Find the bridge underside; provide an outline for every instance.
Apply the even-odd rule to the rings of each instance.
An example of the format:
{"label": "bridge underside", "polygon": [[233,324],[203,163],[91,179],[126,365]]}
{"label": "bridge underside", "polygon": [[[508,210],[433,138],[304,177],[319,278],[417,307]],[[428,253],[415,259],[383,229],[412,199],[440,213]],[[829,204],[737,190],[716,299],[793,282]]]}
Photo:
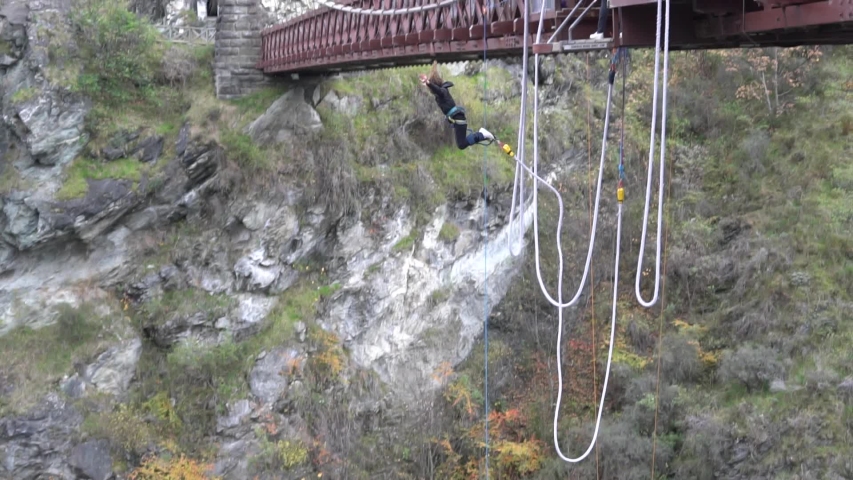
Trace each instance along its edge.
{"label": "bridge underside", "polygon": [[[318,9],[281,25],[266,29],[262,34],[262,59],[256,66],[268,74],[306,74],[423,64],[438,61],[457,61],[481,58],[487,41],[489,58],[522,55],[524,0],[461,0],[457,3],[433,10],[394,16],[369,16],[326,8]],[[670,50],[734,48],[756,46],[794,46],[808,44],[853,44],[853,0],[696,0],[674,0],[671,5]],[[542,43],[534,45],[540,13],[531,14],[530,42],[533,52],[542,54],[605,49],[622,46],[633,48],[654,47],[657,16],[657,0],[610,0],[611,13],[604,40],[588,40],[598,25],[598,0],[550,0],[545,0]],[[343,0],[343,4],[366,9],[386,9],[428,5],[439,0]],[[543,0],[536,0],[531,5],[541,5]],[[548,8],[556,1],[559,8]],[[562,23],[564,27],[551,39]]]}

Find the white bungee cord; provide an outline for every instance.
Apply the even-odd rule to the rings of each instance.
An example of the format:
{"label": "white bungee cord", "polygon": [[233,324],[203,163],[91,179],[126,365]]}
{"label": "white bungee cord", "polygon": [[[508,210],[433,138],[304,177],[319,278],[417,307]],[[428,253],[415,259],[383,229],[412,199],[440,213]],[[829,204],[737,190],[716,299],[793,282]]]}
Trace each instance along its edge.
{"label": "white bungee cord", "polygon": [[[519,150],[521,158],[516,157],[517,165],[511,207],[510,222],[515,221],[516,193],[520,192],[518,203],[520,222],[524,215],[523,178],[518,178],[521,170],[529,172],[534,179],[533,194],[533,205],[534,237],[537,278],[541,289],[548,301],[558,309],[557,361],[558,371],[558,393],[553,425],[555,448],[559,457],[564,461],[574,463],[584,460],[593,449],[598,436],[612,361],[612,355],[615,335],[616,305],[618,290],[618,265],[621,233],[622,205],[620,201],[617,212],[617,235],[614,274],[614,290],[612,306],[610,343],[605,377],[602,389],[601,399],[596,418],[594,434],[586,451],[578,457],[570,458],[564,455],[560,449],[558,435],[559,411],[561,404],[563,386],[562,369],[562,345],[563,309],[577,303],[585,285],[590,270],[592,254],[594,247],[606,150],[606,144],[612,95],[612,84],[609,84],[595,205],[590,241],[583,275],[577,292],[569,302],[563,303],[562,296],[562,285],[564,265],[561,243],[562,222],[564,211],[562,197],[556,189],[538,175],[538,113],[539,55],[534,54],[534,87],[533,166],[532,172],[524,163],[524,129],[526,117],[526,93],[528,41],[529,10],[525,8],[524,65],[519,133]],[[559,264],[558,277],[557,300],[549,295],[542,279],[539,254],[538,221],[538,189],[534,182],[541,182],[556,195],[559,207],[556,240]],[[537,35],[537,44],[541,39],[544,15],[540,17]],[[513,253],[513,228],[511,223],[510,228],[510,249]]]}
{"label": "white bungee cord", "polygon": [[[526,141],[525,129],[526,125],[527,96],[528,90],[528,65],[529,51],[528,47],[529,31],[528,12],[529,2],[525,2],[525,14],[521,90],[521,103],[518,133],[517,138],[517,161],[513,188],[513,192],[509,217],[509,245],[511,255],[518,257],[521,253],[523,244],[524,230],[518,223],[523,223],[525,215],[524,184],[524,178],[522,171],[525,159]],[[515,213],[517,197],[519,213],[517,222]],[[535,190],[535,179],[533,186]]]}
{"label": "white bungee cord", "polygon": [[648,302],[643,299],[641,291],[641,281],[643,274],[643,260],[651,199],[651,191],[655,144],[655,130],[657,115],[657,105],[660,53],[662,0],[658,0],[656,35],[653,103],[648,164],[648,173],[642,231],[636,275],[635,294],[638,301],[642,306],[647,308],[653,306],[659,298],[663,213],[663,195],[665,183],[666,122],[667,118],[668,66],[670,11],[670,2],[666,1],[666,14],[664,38],[663,98],[662,106],[659,187],[658,192],[658,209],[654,288],[652,297]]}
{"label": "white bungee cord", "polygon": [[[537,279],[541,289],[547,301],[556,307],[561,308],[571,307],[577,303],[580,299],[590,271],[596,235],[605,158],[603,154],[600,161],[596,190],[596,196],[589,244],[583,274],[577,290],[571,300],[565,303],[555,300],[548,292],[541,273],[538,226],[538,191],[534,183],[532,207],[533,215],[535,256]],[[534,61],[535,76],[534,81],[533,164],[533,174],[534,182],[549,183],[538,176],[538,120],[539,54],[534,54]],[[561,234],[564,209],[561,197],[558,193],[559,213],[557,225],[556,242],[560,264],[560,272],[563,268],[563,257],[561,241]],[[517,166],[510,212],[510,232],[518,231],[512,228],[515,221],[516,191],[520,190],[523,194],[523,178],[519,178],[519,170]],[[526,87],[527,73],[526,68],[523,74],[521,123],[526,120]],[[542,15],[538,26],[537,37],[537,44],[541,39],[544,15]],[[523,218],[524,200],[521,194],[518,202],[520,212],[518,218]],[[519,148],[521,160],[516,157],[518,163],[525,171],[523,159],[523,149]],[[526,56],[528,49],[528,39],[529,35],[525,35],[524,44],[524,51]],[[519,138],[523,138],[524,132],[524,122],[519,125]],[[525,25],[529,25],[529,11],[525,9]],[[520,245],[523,232],[519,232],[517,241]]]}

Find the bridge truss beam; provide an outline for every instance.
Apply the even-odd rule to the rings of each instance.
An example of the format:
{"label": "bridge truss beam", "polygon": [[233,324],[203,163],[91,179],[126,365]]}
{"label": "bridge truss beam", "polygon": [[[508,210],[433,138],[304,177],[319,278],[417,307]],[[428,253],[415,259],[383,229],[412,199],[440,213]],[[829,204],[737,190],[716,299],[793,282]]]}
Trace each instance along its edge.
{"label": "bridge truss beam", "polygon": [[[521,55],[525,1],[531,1],[530,32],[534,33],[539,22],[539,6],[545,2],[543,39],[549,39],[568,16],[575,27],[562,29],[552,42],[533,46],[534,52],[541,53],[602,49],[621,46],[646,48],[655,46],[656,0],[609,0],[612,14],[608,31],[614,39],[603,41],[584,40],[595,31],[598,20],[598,0],[461,0],[439,8],[390,16],[371,16],[324,7],[262,31],[262,58],[257,66],[268,74],[324,72],[428,63],[433,60],[456,61],[481,57],[486,42],[491,58]],[[853,0],[741,0],[671,0],[671,50],[727,48],[752,46],[853,43]],[[341,0],[339,4],[363,9],[382,10],[418,7],[434,4],[438,0]]]}

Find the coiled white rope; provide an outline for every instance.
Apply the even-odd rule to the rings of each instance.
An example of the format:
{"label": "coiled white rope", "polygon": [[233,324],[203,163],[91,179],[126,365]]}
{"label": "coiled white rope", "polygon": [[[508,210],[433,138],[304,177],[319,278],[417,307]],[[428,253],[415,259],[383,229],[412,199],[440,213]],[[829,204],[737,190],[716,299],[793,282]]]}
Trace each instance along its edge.
{"label": "coiled white rope", "polygon": [[669,36],[670,14],[670,0],[666,2],[665,40],[664,53],[663,91],[661,129],[660,166],[658,197],[658,209],[654,288],[652,298],[648,301],[643,300],[640,286],[643,273],[643,260],[651,199],[651,190],[655,143],[655,130],[657,115],[657,104],[661,31],[662,9],[662,0],[658,0],[656,35],[653,100],[648,167],[648,173],[642,231],[636,276],[635,291],[638,302],[645,307],[650,307],[656,303],[659,297],[663,212],[663,200],[665,166],[665,152],[667,109]]}
{"label": "coiled white rope", "polygon": [[330,8],[350,13],[372,16],[387,16],[402,15],[410,13],[415,13],[439,8],[459,2],[461,0],[445,0],[440,3],[399,9],[369,9],[353,7],[338,4],[328,0],[314,0],[318,3]]}
{"label": "coiled white rope", "polygon": [[[538,97],[539,75],[539,54],[534,55],[534,83],[533,170],[524,165],[524,128],[526,124],[526,108],[528,41],[529,10],[525,9],[525,25],[522,85],[522,101],[519,130],[519,151],[522,158],[516,157],[516,176],[514,184],[510,216],[510,249],[513,255],[517,255],[513,240],[517,239],[519,251],[521,238],[514,235],[515,208],[518,204],[519,220],[524,217],[523,177],[519,175],[524,170],[534,178],[533,199],[534,240],[537,277],[541,290],[550,303],[558,309],[557,361],[558,369],[558,394],[554,418],[554,437],[555,449],[562,460],[572,463],[580,462],[590,454],[597,440],[612,360],[612,355],[615,335],[616,305],[618,290],[618,267],[621,231],[622,204],[618,206],[616,259],[612,308],[610,344],[605,377],[592,440],[584,453],[577,458],[570,458],[564,455],[559,447],[558,432],[559,411],[561,404],[563,387],[562,366],[562,347],[563,309],[577,303],[585,285],[590,270],[592,254],[594,247],[606,150],[606,143],[609,124],[610,106],[612,98],[612,84],[609,84],[595,205],[590,239],[584,271],[579,287],[573,298],[564,304],[562,298],[562,285],[564,265],[561,243],[562,224],[564,209],[562,198],[558,191],[538,175]],[[559,208],[556,238],[559,265],[558,275],[557,301],[548,293],[542,278],[540,261],[538,227],[538,189],[535,182],[540,182],[553,192],[557,199]],[[542,16],[537,29],[537,44],[541,39],[544,15]]]}
{"label": "coiled white rope", "polygon": [[[558,375],[558,391],[555,409],[553,427],[555,448],[559,457],[566,462],[577,463],[586,458],[593,449],[599,432],[611,366],[613,349],[615,336],[618,289],[619,256],[621,232],[622,206],[621,201],[618,206],[617,217],[616,249],[615,256],[611,325],[611,330],[606,371],[595,424],[593,436],[586,451],[577,458],[568,458],[561,451],[558,438],[558,422],[563,386],[561,346],[562,342],[563,318],[563,307],[558,307],[557,363]],[[609,82],[601,156],[601,164],[599,176],[599,183],[603,168],[603,164],[606,153],[606,145],[613,85]],[[560,254],[560,264],[557,290],[558,302],[562,303],[563,258]],[[584,271],[584,283],[588,271]],[[596,215],[599,207],[596,203]],[[594,239],[594,229],[592,235]]]}
{"label": "coiled white rope", "polygon": [[[564,303],[560,300],[555,300],[548,292],[542,279],[540,262],[538,228],[538,189],[533,188],[534,230],[534,240],[537,280],[544,295],[551,304],[558,308],[570,307],[576,304],[580,298],[590,271],[592,256],[595,242],[600,202],[605,156],[606,142],[603,142],[602,154],[600,162],[596,190],[596,194],[590,238],[583,274],[577,290],[574,295],[569,301]],[[538,144],[538,103],[539,73],[539,54],[534,54],[534,112],[533,135],[533,169],[538,178],[538,161],[539,157]],[[558,220],[556,244],[560,261],[560,271],[562,271],[562,250],[560,234],[562,228],[563,208],[561,203]],[[540,43],[544,14],[540,19],[536,42]],[[608,124],[606,120],[605,127],[605,141]]]}

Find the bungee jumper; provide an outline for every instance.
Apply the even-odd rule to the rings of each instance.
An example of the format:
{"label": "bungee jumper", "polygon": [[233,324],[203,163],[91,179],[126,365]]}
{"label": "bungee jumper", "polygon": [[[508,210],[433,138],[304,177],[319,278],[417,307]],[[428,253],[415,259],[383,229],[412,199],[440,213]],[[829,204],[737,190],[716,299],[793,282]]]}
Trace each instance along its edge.
{"label": "bungee jumper", "polygon": [[422,84],[428,88],[434,96],[439,107],[454,130],[456,143],[459,149],[463,150],[474,144],[489,145],[495,141],[494,135],[483,127],[477,132],[468,133],[467,121],[464,109],[457,106],[448,89],[453,86],[453,82],[444,82],[438,72],[437,62],[434,62],[429,76],[423,74],[419,76]]}

